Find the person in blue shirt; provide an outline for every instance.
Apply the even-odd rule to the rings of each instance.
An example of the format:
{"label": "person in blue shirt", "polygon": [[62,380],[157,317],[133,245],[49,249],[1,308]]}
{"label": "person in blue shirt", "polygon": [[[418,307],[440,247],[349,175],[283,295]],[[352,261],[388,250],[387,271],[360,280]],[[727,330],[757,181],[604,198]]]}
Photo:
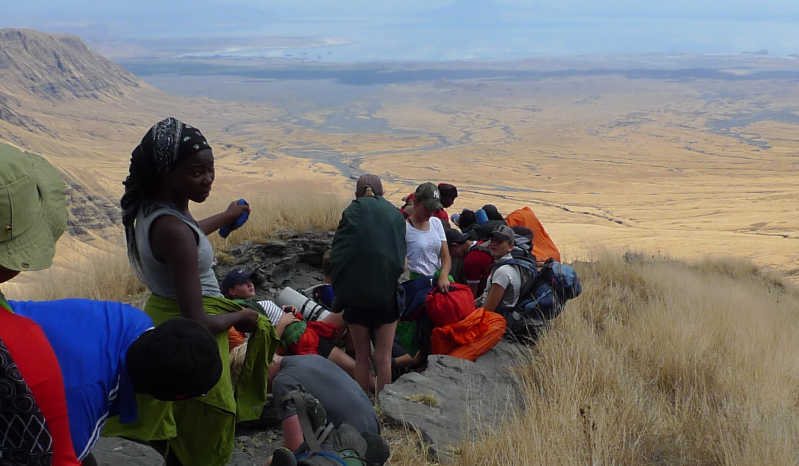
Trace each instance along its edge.
{"label": "person in blue shirt", "polygon": [[183,318],[172,319],[155,328],[150,317],[139,309],[121,303],[74,299],[40,302],[8,301],[15,314],[29,318],[41,327],[55,354],[62,371],[67,404],[70,430],[75,453],[85,466],[97,464],[90,453],[108,418],[119,415],[122,423],[134,423],[138,416],[136,394],[147,393],[160,400],[176,401],[204,395],[219,381],[223,368],[216,342],[211,332],[199,323]]}

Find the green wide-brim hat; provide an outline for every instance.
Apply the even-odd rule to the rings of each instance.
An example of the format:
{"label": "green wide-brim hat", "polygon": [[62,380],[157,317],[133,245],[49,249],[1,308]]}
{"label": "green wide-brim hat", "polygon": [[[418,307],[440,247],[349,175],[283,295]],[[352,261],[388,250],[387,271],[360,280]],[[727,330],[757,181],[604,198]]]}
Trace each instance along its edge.
{"label": "green wide-brim hat", "polygon": [[0,144],[0,266],[7,269],[19,271],[30,271],[46,269],[52,265],[56,242],[66,229],[67,219],[65,184],[58,171],[44,158],[35,154],[25,153],[11,146]]}

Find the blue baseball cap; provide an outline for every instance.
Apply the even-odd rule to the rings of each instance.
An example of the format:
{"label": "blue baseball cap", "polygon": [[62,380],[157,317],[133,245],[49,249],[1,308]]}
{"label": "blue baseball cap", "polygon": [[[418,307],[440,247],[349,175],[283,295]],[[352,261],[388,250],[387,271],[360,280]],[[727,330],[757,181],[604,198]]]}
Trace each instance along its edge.
{"label": "blue baseball cap", "polygon": [[226,275],[221,284],[221,291],[226,297],[229,289],[235,286],[243,283],[249,280],[253,280],[257,279],[257,274],[254,272],[246,271],[239,269],[232,270]]}

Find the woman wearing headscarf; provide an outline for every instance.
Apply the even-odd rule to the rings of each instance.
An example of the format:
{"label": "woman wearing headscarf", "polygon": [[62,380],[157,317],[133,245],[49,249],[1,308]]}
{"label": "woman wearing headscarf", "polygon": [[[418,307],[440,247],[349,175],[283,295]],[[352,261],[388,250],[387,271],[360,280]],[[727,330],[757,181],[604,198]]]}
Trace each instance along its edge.
{"label": "woman wearing headscarf", "polygon": [[399,278],[403,271],[406,252],[404,219],[399,210],[383,197],[382,183],[379,176],[368,174],[360,177],[356,184],[355,199],[344,211],[333,241],[331,254],[333,291],[344,307],[343,319],[347,322],[355,348],[355,379],[365,391],[369,391],[371,343],[370,333],[375,332],[375,350],[374,359],[377,370],[376,393],[391,381],[391,353],[399,312],[396,296]]}
{"label": "woman wearing headscarf", "polygon": [[[153,292],[144,309],[157,325],[169,319],[181,316],[201,323],[215,335],[224,367],[219,383],[204,397],[175,403],[159,401],[145,395],[138,395],[139,419],[135,424],[122,424],[111,418],[103,435],[126,437],[148,442],[167,458],[167,464],[222,466],[230,461],[234,445],[236,421],[258,419],[266,398],[266,370],[278,343],[274,329],[266,317],[223,298],[212,267],[214,254],[207,235],[232,222],[250,207],[234,202],[222,213],[197,221],[189,211],[189,200],[200,204],[208,198],[215,177],[213,152],[200,131],[173,118],[168,118],[153,126],[132,153],[129,175],[124,183],[125,193],[121,200],[129,261],[137,277]],[[228,351],[228,332],[230,328],[251,334],[244,369],[239,378],[235,399],[230,377]]]}

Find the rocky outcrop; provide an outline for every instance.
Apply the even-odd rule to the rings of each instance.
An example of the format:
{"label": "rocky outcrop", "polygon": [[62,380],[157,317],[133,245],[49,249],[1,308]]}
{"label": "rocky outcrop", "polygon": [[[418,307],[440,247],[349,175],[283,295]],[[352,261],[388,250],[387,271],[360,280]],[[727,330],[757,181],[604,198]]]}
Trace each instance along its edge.
{"label": "rocky outcrop", "polygon": [[[524,408],[524,402],[520,378],[513,369],[526,363],[532,357],[528,347],[502,340],[491,350],[473,362],[448,356],[430,355],[426,369],[420,373],[411,372],[402,376],[394,383],[386,386],[377,399],[386,422],[418,429],[429,448],[429,453],[433,460],[443,462],[452,459],[453,448],[463,441],[477,438],[481,429],[488,429]],[[276,234],[276,239],[263,243],[246,242],[233,247],[217,257],[216,273],[220,281],[231,269],[238,268],[255,272],[260,276],[256,282],[257,299],[271,299],[286,285],[298,290],[322,282],[321,259],[332,243],[334,232],[311,232],[301,233],[288,231]],[[243,426],[249,429],[261,429],[274,426],[277,422],[274,412],[267,410],[260,419]]]}
{"label": "rocky outcrop", "polygon": [[297,290],[321,283],[323,279],[322,266],[323,255],[331,246],[334,232],[310,232],[302,233],[290,231],[276,233],[275,239],[264,243],[256,243],[249,241],[236,245],[217,257],[216,273],[220,282],[231,269],[241,269],[258,273],[258,278],[255,282],[257,299],[273,299],[282,288],[289,286]]}
{"label": "rocky outcrop", "polygon": [[448,356],[430,356],[427,369],[421,373],[408,373],[392,384],[386,386],[378,397],[379,406],[387,422],[418,429],[429,448],[429,454],[434,461],[446,462],[452,458],[453,448],[462,441],[476,438],[482,429],[488,429],[524,408],[519,377],[512,370],[526,361],[524,347],[502,340],[490,351],[473,362]]}
{"label": "rocky outcrop", "polygon": [[68,232],[71,236],[79,238],[84,241],[90,240],[91,235],[114,236],[117,231],[105,231],[110,227],[121,225],[121,217],[119,207],[107,198],[91,192],[87,187],[75,181],[67,180],[66,190],[68,211]]}
{"label": "rocky outcrop", "polygon": [[30,132],[40,131],[55,137],[55,132],[50,130],[34,118],[18,113],[21,106],[20,101],[14,97],[0,91],[0,120],[22,128]]}
{"label": "rocky outcrop", "polygon": [[128,89],[141,87],[141,81],[128,71],[91,50],[77,37],[65,35],[53,35],[25,29],[0,29],[0,85],[14,94],[18,92],[26,92],[42,99],[56,101],[67,101],[71,99],[97,99],[104,96],[123,97]]}

